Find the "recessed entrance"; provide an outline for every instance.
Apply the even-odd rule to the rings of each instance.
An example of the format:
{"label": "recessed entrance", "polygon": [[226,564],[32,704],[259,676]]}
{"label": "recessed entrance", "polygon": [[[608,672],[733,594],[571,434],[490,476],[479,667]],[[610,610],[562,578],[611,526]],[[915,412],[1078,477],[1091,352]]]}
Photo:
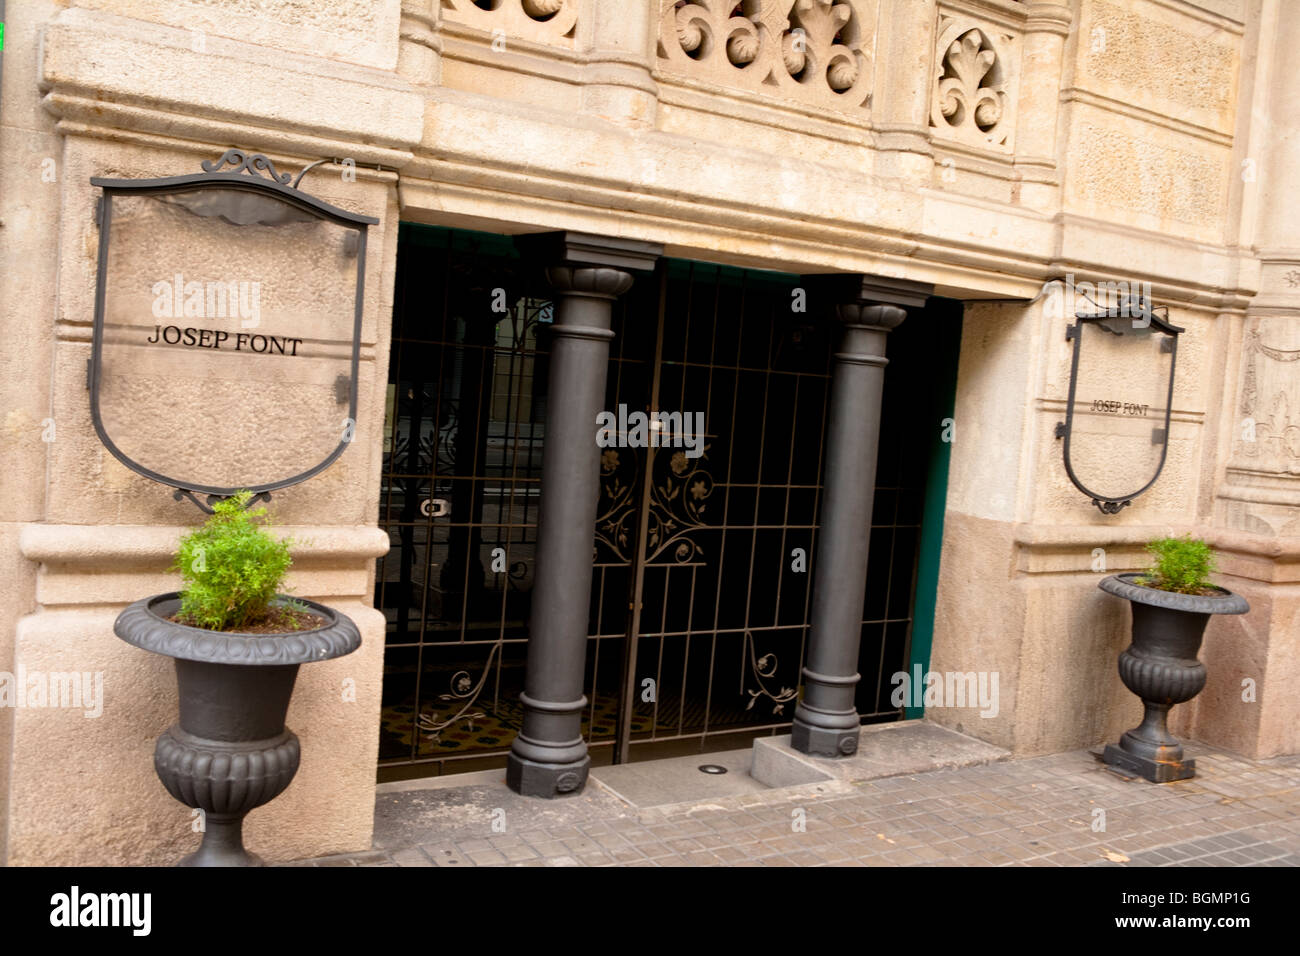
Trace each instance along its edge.
{"label": "recessed entrance", "polygon": [[[615,306],[605,409],[704,415],[704,436],[696,447],[646,447],[633,430],[601,453],[586,672],[583,734],[596,764],[733,749],[757,735],[789,732],[806,644],[822,479],[825,421],[834,330],[827,318],[796,309],[798,276],[663,259],[653,275],[641,276]],[[388,619],[380,751],[381,780],[500,767],[519,728],[536,546],[552,303],[545,283],[501,236],[403,225],[399,246],[380,515],[393,547],[378,563],[375,602]],[[952,397],[934,386],[938,343],[954,350],[960,312],[939,307],[891,333],[856,705],[865,723],[899,719],[902,710],[891,705],[889,675],[909,666],[914,604],[933,604],[933,592],[914,596],[925,497],[934,441]]]}

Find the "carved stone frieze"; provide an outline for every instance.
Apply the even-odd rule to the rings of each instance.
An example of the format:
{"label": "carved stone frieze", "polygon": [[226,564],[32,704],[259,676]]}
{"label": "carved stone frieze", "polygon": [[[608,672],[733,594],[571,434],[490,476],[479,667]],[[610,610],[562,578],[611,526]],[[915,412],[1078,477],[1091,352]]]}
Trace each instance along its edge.
{"label": "carved stone frieze", "polygon": [[930,116],[930,125],[935,137],[1008,153],[1014,148],[1015,104],[1019,65],[1019,36],[1005,29],[962,17],[941,15],[937,28]]}
{"label": "carved stone frieze", "polygon": [[578,0],[442,0],[442,21],[457,22],[493,33],[495,37],[518,38],[546,44],[573,46],[578,16]]}
{"label": "carved stone frieze", "polygon": [[865,112],[870,95],[876,0],[688,0],[662,0],[657,60],[662,71],[707,83],[854,112]]}

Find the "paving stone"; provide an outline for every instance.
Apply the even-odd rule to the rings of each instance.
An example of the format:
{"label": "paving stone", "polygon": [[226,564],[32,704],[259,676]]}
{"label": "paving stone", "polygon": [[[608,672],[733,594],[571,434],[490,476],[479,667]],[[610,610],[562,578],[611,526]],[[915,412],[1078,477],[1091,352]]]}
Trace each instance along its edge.
{"label": "paving stone", "polygon": [[435,864],[431,860],[420,847],[410,847],[391,851],[390,856],[397,865],[403,867],[431,867]]}
{"label": "paving stone", "polygon": [[536,850],[524,845],[518,845],[516,846],[507,846],[500,851],[504,856],[507,861],[514,862],[533,859],[537,859],[539,855]]}
{"label": "paving stone", "polygon": [[648,844],[640,844],[635,848],[646,857],[650,859],[661,859],[667,857],[672,857],[676,855],[675,851],[664,844],[656,842]]}
{"label": "paving stone", "polygon": [[427,845],[422,848],[435,865],[442,867],[455,866],[473,866],[466,854],[451,844],[441,844],[439,845]]}
{"label": "paving stone", "polygon": [[387,851],[377,850],[369,852],[356,854],[351,854],[350,858],[354,861],[356,865],[365,865],[377,862],[388,862],[388,856]]}
{"label": "paving stone", "polygon": [[558,856],[567,853],[567,848],[563,842],[553,840],[551,841],[539,842],[532,845],[533,849],[540,855],[544,857]]}
{"label": "paving stone", "polygon": [[[1256,763],[1198,746],[1199,778],[1160,787],[1110,773],[1085,751],[850,782],[841,792],[811,794],[803,790],[771,790],[635,811],[607,798],[516,802],[499,787],[448,788],[406,798],[412,813],[434,799],[439,827],[394,817],[391,807],[376,815],[375,850],[285,864],[308,866],[636,865],[641,866],[935,866],[1295,866],[1300,864],[1300,758]],[[490,808],[508,804],[513,831],[492,835],[484,823]],[[1106,832],[1092,831],[1093,809],[1107,810]],[[1128,863],[1111,862],[1103,852],[1123,852]],[[806,830],[791,829],[803,809]],[[410,833],[427,833],[432,839],[403,840]]]}

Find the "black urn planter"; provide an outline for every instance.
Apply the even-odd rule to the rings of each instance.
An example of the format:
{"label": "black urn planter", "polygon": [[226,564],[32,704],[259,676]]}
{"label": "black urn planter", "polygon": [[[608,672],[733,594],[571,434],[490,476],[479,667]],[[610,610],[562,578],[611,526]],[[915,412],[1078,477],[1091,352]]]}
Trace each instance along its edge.
{"label": "black urn planter", "polygon": [[1245,614],[1250,608],[1244,597],[1219,587],[1214,595],[1189,595],[1155,589],[1134,582],[1141,573],[1125,573],[1107,577],[1098,584],[1102,590],[1130,601],[1132,612],[1132,644],[1120,654],[1118,666],[1123,685],[1142,699],[1145,711],[1141,725],[1124,733],[1118,745],[1107,744],[1102,759],[1109,766],[1160,784],[1194,777],[1196,760],[1183,758],[1183,745],[1167,731],[1167,717],[1171,706],[1193,699],[1203,688],[1207,680],[1206,668],[1197,658],[1204,632],[1211,614]]}
{"label": "black urn planter", "polygon": [[324,605],[305,600],[299,602],[329,623],[313,630],[274,635],[208,631],[167,620],[180,608],[180,595],[173,591],[134,602],[118,616],[113,630],[126,643],[175,659],[179,696],[180,720],[159,736],[155,750],[155,770],[169,793],[181,803],[204,811],[205,830],[199,850],[180,861],[179,866],[260,866],[262,861],[242,847],[242,820],[252,810],[271,801],[288,787],[300,764],[299,738],[285,727],[286,714],[300,664],[345,656],[360,647],[360,633],[351,619]]}

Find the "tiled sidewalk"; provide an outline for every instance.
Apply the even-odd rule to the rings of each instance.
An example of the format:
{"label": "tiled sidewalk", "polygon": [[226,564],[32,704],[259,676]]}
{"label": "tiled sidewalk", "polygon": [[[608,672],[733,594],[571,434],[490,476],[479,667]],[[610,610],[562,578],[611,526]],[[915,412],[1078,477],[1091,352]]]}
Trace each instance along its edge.
{"label": "tiled sidewalk", "polygon": [[582,795],[553,801],[527,800],[507,791],[503,783],[382,793],[377,800],[375,851],[304,861],[291,865],[334,866],[609,866],[840,866],[947,865],[978,866],[1177,866],[1300,865],[1300,756],[1257,762],[1191,744],[1187,751],[1198,759],[1197,779],[1158,786],[1115,776],[1084,751],[862,781],[838,780],[652,809],[632,808],[593,782]]}

